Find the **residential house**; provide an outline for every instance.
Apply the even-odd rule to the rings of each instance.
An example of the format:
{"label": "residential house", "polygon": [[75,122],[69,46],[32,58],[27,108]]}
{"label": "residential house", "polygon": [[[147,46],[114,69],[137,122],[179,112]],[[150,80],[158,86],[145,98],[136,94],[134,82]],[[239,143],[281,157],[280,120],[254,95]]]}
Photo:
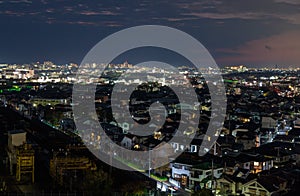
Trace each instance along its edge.
{"label": "residential house", "polygon": [[291,143],[276,141],[274,142],[262,145],[260,147],[255,149],[255,152],[265,156],[274,159],[274,167],[279,168],[277,167],[282,167],[289,163],[295,164],[300,162],[300,145],[295,143]]}
{"label": "residential house", "polygon": [[254,179],[244,184],[243,183],[242,192],[245,196],[252,196],[256,195],[263,196],[274,196],[278,194],[286,192],[286,189],[287,181],[279,177],[265,176],[260,176],[256,179]]}
{"label": "residential house", "polygon": [[243,145],[244,149],[245,150],[252,149],[250,148],[258,147],[260,143],[260,139],[256,132],[251,132],[247,130],[247,131],[244,132],[240,131],[236,133],[236,143],[241,144]]}
{"label": "residential house", "polygon": [[260,132],[261,138],[260,136],[261,142],[260,140],[261,144],[272,142],[273,139],[276,135],[277,130],[278,132],[278,125],[277,120],[276,120],[271,117],[263,116],[265,117],[262,117]]}
{"label": "residential house", "polygon": [[241,153],[240,154],[234,157],[232,156],[228,156],[224,158],[225,166],[225,171],[227,172],[231,171],[230,173],[236,172],[237,168],[241,168],[250,170],[250,173],[259,173],[259,172],[271,169],[273,166],[273,159],[259,154]]}
{"label": "residential house", "polygon": [[250,180],[254,179],[254,175],[250,173],[250,170],[239,168],[232,174],[228,174],[224,173],[218,180],[217,178],[217,185],[216,189],[218,193],[218,194],[225,195],[233,195],[240,194],[242,191],[242,185]]}
{"label": "residential house", "polygon": [[194,188],[196,184],[200,185],[201,187],[205,187],[210,186],[206,183],[208,183],[209,179],[211,179],[213,174],[213,178],[218,178],[222,175],[223,171],[223,167],[219,164],[213,163],[212,159],[208,156],[204,157],[201,157],[201,158],[190,153],[188,154],[186,153],[182,156],[181,156],[171,163],[171,168],[172,172],[171,177],[178,182],[179,182],[181,187],[192,189]]}

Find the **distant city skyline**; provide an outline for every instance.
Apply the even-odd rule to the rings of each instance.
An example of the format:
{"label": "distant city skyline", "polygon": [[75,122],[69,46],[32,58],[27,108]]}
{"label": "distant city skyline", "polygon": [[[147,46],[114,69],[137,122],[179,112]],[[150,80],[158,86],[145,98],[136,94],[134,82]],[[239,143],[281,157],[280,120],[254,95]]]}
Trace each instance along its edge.
{"label": "distant city skyline", "polygon": [[[270,66],[287,67],[300,65],[300,1],[294,0],[235,1],[207,0],[200,1],[182,0],[170,2],[166,0],[156,1],[143,0],[139,1],[78,1],[44,0],[38,1],[22,0],[4,1],[0,2],[0,23],[1,27],[0,36],[0,63],[29,63],[49,60],[59,64],[63,64],[71,62],[80,63],[86,53],[103,38],[122,29],[138,25],[164,25],[177,28],[188,33],[200,41],[210,52],[220,67],[243,64],[250,67]],[[126,57],[119,57],[118,61],[128,60],[131,64],[144,58],[145,53],[137,52]],[[148,51],[149,58],[154,57],[158,60],[171,59],[167,54],[164,56],[154,52]],[[175,59],[169,63],[183,64],[185,62]]]}

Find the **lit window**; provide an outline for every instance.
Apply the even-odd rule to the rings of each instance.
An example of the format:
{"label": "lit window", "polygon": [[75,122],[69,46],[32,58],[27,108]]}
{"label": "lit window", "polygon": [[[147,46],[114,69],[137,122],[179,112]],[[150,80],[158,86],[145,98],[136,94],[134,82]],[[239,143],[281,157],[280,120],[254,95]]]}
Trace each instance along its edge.
{"label": "lit window", "polygon": [[259,162],[254,162],[254,166],[259,166]]}

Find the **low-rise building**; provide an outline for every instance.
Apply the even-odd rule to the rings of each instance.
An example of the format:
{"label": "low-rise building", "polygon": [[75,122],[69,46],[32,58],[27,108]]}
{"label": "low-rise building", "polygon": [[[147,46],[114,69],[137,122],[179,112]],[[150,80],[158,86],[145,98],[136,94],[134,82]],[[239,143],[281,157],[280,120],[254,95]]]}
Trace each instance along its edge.
{"label": "low-rise building", "polygon": [[280,192],[286,192],[286,185],[287,181],[283,179],[278,177],[266,176],[261,176],[256,179],[254,179],[242,185],[242,193],[246,196],[258,195],[263,196],[269,196],[277,194],[280,195]]}
{"label": "low-rise building", "polygon": [[219,164],[214,163],[212,159],[201,159],[194,156],[184,155],[184,157],[176,159],[176,161],[171,162],[171,168],[172,172],[171,177],[178,182],[179,182],[181,187],[188,188],[192,190],[193,190],[196,185],[200,185],[202,187],[211,188],[212,185],[210,180],[219,178],[222,174],[223,172],[223,168],[224,167]]}

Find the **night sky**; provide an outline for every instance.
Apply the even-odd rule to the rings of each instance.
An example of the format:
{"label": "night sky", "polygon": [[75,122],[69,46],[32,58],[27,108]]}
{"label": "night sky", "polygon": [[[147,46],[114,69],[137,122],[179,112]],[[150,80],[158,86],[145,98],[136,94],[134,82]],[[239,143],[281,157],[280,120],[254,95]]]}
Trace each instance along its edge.
{"label": "night sky", "polygon": [[21,0],[4,1],[0,0],[0,63],[27,63],[50,60],[58,64],[73,62],[80,63],[85,54],[99,41],[110,34],[125,28],[140,25],[164,25],[177,28],[195,37],[209,50],[220,66],[245,64],[250,67],[267,66],[300,66],[300,0],[294,0],[201,0],[171,0],[143,0],[139,1],[131,0],[120,0],[116,1],[102,0],[43,0],[39,1]]}

